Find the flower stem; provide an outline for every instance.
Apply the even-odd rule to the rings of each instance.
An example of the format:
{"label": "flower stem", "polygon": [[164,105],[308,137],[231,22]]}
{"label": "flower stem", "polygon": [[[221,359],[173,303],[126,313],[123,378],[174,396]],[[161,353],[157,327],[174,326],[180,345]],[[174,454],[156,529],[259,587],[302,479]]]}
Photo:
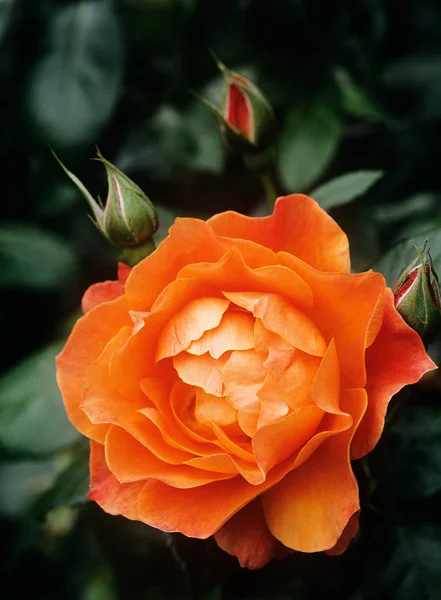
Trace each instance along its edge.
{"label": "flower stem", "polygon": [[261,174],[260,179],[265,191],[266,200],[269,208],[273,212],[275,202],[279,194],[278,195],[277,187],[274,180],[273,174],[269,171],[266,171]]}
{"label": "flower stem", "polygon": [[155,251],[156,247],[155,243],[153,239],[154,238],[150,238],[142,244],[138,246],[127,248],[122,248],[121,260],[126,264],[131,267],[135,266],[137,264],[142,260]]}

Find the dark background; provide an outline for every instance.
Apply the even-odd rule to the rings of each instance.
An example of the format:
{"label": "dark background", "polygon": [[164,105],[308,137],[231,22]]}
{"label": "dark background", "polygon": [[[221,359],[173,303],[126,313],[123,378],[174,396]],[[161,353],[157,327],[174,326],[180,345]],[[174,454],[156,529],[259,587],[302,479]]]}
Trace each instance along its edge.
{"label": "dark background", "polygon": [[[87,489],[87,448],[67,422],[55,381],[53,360],[79,313],[79,301],[88,284],[116,276],[116,254],[87,218],[87,205],[49,152],[51,146],[70,170],[80,177],[94,195],[107,196],[105,172],[101,164],[87,160],[95,155],[95,146],[143,188],[157,208],[161,226],[156,239],[159,243],[176,215],[207,216],[227,208],[256,215],[265,212],[264,190],[257,175],[247,170],[241,158],[228,150],[208,109],[190,92],[196,92],[219,104],[223,85],[210,51],[214,51],[225,64],[257,82],[273,106],[279,126],[276,178],[279,193],[306,192],[349,172],[366,171],[370,186],[347,182],[333,197],[322,192],[322,203],[350,236],[354,271],[375,267],[384,273],[390,285],[415,254],[407,239],[421,244],[428,236],[436,264],[441,272],[441,4],[440,0],[278,0],[82,0],[0,0],[0,276],[2,363],[0,382],[0,507],[2,529],[1,594],[5,598],[52,598],[89,600],[195,598],[206,600],[271,598],[300,600],[327,596],[355,600],[436,600],[441,598],[441,418],[439,377],[433,376],[395,401],[406,402],[367,463],[355,465],[365,505],[360,534],[342,558],[294,555],[255,574],[241,569],[211,543],[164,535],[137,523],[106,515],[95,506],[83,503]],[[429,348],[434,357],[439,356],[436,343]]]}

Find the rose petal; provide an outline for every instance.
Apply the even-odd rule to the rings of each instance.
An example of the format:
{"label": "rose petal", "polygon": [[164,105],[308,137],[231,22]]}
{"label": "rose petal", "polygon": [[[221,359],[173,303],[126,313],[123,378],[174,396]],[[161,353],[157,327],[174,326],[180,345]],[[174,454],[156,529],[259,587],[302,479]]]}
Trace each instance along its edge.
{"label": "rose petal", "polygon": [[115,350],[124,340],[126,336],[125,330],[129,328],[123,328],[108,344],[98,359],[87,369],[84,382],[84,396],[81,407],[93,424],[112,424],[121,426],[128,431],[131,435],[155,454],[159,459],[172,464],[179,464],[192,456],[168,445],[157,428],[152,422],[146,420],[138,411],[150,403],[143,393],[138,398],[128,398],[124,396],[113,387],[109,377],[108,360]]}
{"label": "rose petal", "polygon": [[260,407],[257,402],[252,405],[246,407],[239,410],[237,414],[237,421],[241,429],[247,436],[251,438],[255,433],[257,429],[258,420],[260,415]]}
{"label": "rose petal", "polygon": [[231,355],[225,364],[222,374],[223,382],[226,389],[228,402],[235,408],[239,410],[248,407],[260,407],[257,393],[264,383],[266,376],[266,370],[263,365],[265,358],[264,353],[258,353],[253,350],[244,350],[242,351],[233,351]]}
{"label": "rose petal", "polygon": [[387,407],[391,397],[407,384],[415,383],[428,371],[435,369],[436,365],[429,357],[418,334],[406,324],[394,307],[393,292],[387,288],[385,294],[384,315],[381,329],[374,342],[366,352],[366,357],[368,406],[364,417],[354,437],[352,445],[352,459],[360,458],[371,451],[376,444],[383,430]]}
{"label": "rose petal", "polygon": [[312,355],[323,356],[326,350],[326,345],[322,335],[312,320],[307,316],[288,302],[284,297],[274,294],[251,292],[231,292],[223,291],[224,295],[235,304],[251,312],[256,317],[261,319],[266,328],[277,334],[294,347]]}
{"label": "rose petal", "polygon": [[[139,263],[132,269],[126,283],[126,293],[130,310],[149,311],[158,298],[171,282],[175,281],[180,271],[190,265],[196,265],[203,262],[210,263],[216,263],[235,246],[239,245],[228,239],[217,236],[207,222],[202,220],[189,218],[178,218],[170,229],[169,234],[154,252]],[[239,244],[242,261],[254,269],[258,267],[277,264],[276,255],[270,250],[252,242],[244,241]],[[306,294],[311,302],[311,291],[298,275],[289,273],[289,269],[282,268],[287,274],[286,280],[287,288],[294,284],[301,297]],[[279,273],[268,273],[269,277],[275,282]]]}
{"label": "rose petal", "polygon": [[334,414],[342,414],[339,406],[340,388],[340,372],[336,346],[334,340],[331,340],[326,353],[321,362],[312,385],[312,398],[315,404],[324,411]]}
{"label": "rose petal", "polygon": [[264,517],[260,499],[255,499],[247,505],[224,524],[215,535],[216,541],[220,548],[232,555],[237,557],[241,566],[251,569],[258,569],[263,567],[271,561],[276,555],[280,544],[274,537],[269,530]]}
{"label": "rose petal", "polygon": [[179,312],[171,317],[161,334],[158,343],[156,359],[157,362],[167,357],[175,356],[187,348],[194,340],[198,340],[206,331],[216,328],[219,324],[223,315],[229,306],[229,302],[219,298],[213,298],[205,297],[193,300],[188,304]]}
{"label": "rose petal", "polygon": [[170,391],[162,381],[155,378],[149,378],[141,382],[141,388],[148,398],[152,400],[155,408],[145,408],[138,411],[158,427],[167,443],[180,450],[192,453],[196,456],[208,456],[219,453],[219,445],[206,439],[190,428],[179,415],[178,406],[184,412],[192,398],[192,390],[187,388],[182,382],[177,382]]}
{"label": "rose petal", "polygon": [[254,318],[247,314],[234,311],[229,311],[224,314],[218,326],[205,332],[200,338],[194,341],[187,347],[186,351],[191,354],[200,355],[209,352],[212,357],[217,359],[228,350],[245,350],[254,348]]}
{"label": "rose petal", "polygon": [[255,464],[255,458],[251,451],[251,445],[249,441],[245,443],[240,442],[229,437],[222,428],[213,422],[212,427],[213,431],[219,441],[219,445],[233,457],[237,457],[252,464]]}
{"label": "rose petal", "polygon": [[275,333],[266,328],[261,319],[255,318],[254,335],[255,342],[254,346],[257,351],[267,351],[273,349],[287,352],[286,356],[289,357],[289,362],[291,362],[292,355],[295,351],[291,344]]}
{"label": "rose petal", "polygon": [[104,446],[91,440],[90,446],[91,450],[90,459],[90,465],[91,485],[88,497],[99,504],[103,510],[112,515],[122,515],[130,519],[139,519],[138,504],[138,497],[146,482],[139,482],[124,484],[119,483],[118,481],[108,468],[105,458]]}
{"label": "rose petal", "polygon": [[196,219],[177,219],[171,228],[169,236],[165,238],[156,250],[133,268],[126,282],[126,293],[129,307],[133,310],[149,311],[157,298],[170,282],[174,281],[179,271],[186,265],[203,261],[218,262],[230,246],[224,242],[218,241],[212,230],[204,221]]}
{"label": "rose petal", "polygon": [[[115,386],[128,396],[134,393],[138,387],[139,381],[152,376],[155,370],[155,356],[157,349],[157,340],[167,320],[196,298],[217,294],[223,289],[241,290],[246,282],[247,289],[268,290],[278,290],[286,287],[286,296],[292,298],[298,297],[298,304],[302,293],[306,294],[304,298],[310,307],[312,303],[312,291],[298,275],[294,286],[286,274],[293,272],[283,266],[283,275],[271,267],[263,273],[263,270],[255,271],[246,266],[238,250],[233,247],[217,264],[201,263],[188,267],[188,277],[181,277],[187,269],[181,270],[179,278],[165,288],[157,299],[149,315],[144,319],[145,325],[135,334],[115,353],[110,365],[111,377]],[[126,286],[126,297],[128,297],[127,287],[139,265],[132,270]]]}
{"label": "rose petal", "polygon": [[361,389],[342,390],[341,399],[342,410],[349,408],[354,417],[354,424],[349,430],[328,438],[322,444],[306,462],[286,476],[282,481],[263,495],[263,503],[266,521],[273,535],[287,547],[303,552],[314,552],[326,550],[335,546],[350,518],[359,509],[358,488],[350,463],[349,446],[354,430],[365,410],[367,400],[365,391]]}
{"label": "rose petal", "polygon": [[287,463],[272,470],[261,485],[252,485],[239,476],[224,481],[211,483],[197,488],[187,489],[181,489],[173,488],[158,481],[151,480],[146,483],[138,499],[139,519],[166,532],[178,531],[189,537],[193,537],[205,539],[212,535],[234,514],[256,497],[279,481],[291,469],[291,464]]}
{"label": "rose petal", "polygon": [[86,436],[99,441],[103,441],[107,426],[93,425],[80,407],[83,397],[83,387],[85,372],[89,365],[98,358],[108,342],[121,328],[130,323],[125,299],[123,297],[103,305],[99,305],[77,321],[69,337],[63,350],[57,357],[57,380],[69,419],[78,430]]}
{"label": "rose petal", "polygon": [[198,423],[203,424],[214,422],[222,426],[229,425],[236,422],[237,414],[237,410],[232,407],[225,399],[224,397],[218,397],[207,393],[199,389],[196,392],[196,397],[194,413],[195,418]]}
{"label": "rose petal", "polygon": [[309,458],[323,443],[327,439],[351,428],[353,421],[352,417],[347,414],[337,415],[333,415],[329,413],[325,413],[319,425],[315,434],[305,444],[298,452],[295,456],[292,467],[294,469],[300,466],[309,459]]}
{"label": "rose petal", "polygon": [[91,285],[86,291],[83,296],[81,306],[83,313],[86,313],[100,304],[114,300],[118,298],[124,294],[124,285],[118,281],[106,281]]}
{"label": "rose petal", "polygon": [[177,488],[192,488],[216,481],[233,477],[235,474],[228,473],[212,472],[194,468],[186,465],[174,465],[161,461],[120,427],[112,425],[107,432],[105,444],[106,460],[109,468],[120,483],[128,483],[153,478]]}
{"label": "rose petal", "polygon": [[255,142],[255,134],[253,124],[253,113],[249,98],[247,96],[242,90],[242,89],[232,83],[230,83],[227,94],[225,112],[225,120],[230,126],[243,134],[246,138],[252,142]]}
{"label": "rose petal", "polygon": [[[158,481],[149,480],[143,489],[139,499],[140,520],[165,531],[178,531],[190,537],[206,538],[214,533],[234,514],[256,497],[274,486],[299,463],[299,458],[303,448],[298,456],[288,460],[281,464],[276,466],[268,473],[264,482],[258,485],[249,484],[244,478],[239,476],[222,482],[215,482],[196,488],[184,490],[170,487]],[[330,417],[329,431],[314,436],[316,449],[326,436],[334,435],[348,428],[347,419],[352,420],[348,417],[337,415],[325,415],[324,419]],[[213,429],[222,430],[217,425],[213,423]],[[321,440],[317,441],[318,436],[322,436]],[[232,442],[223,434],[230,444]],[[251,453],[251,461],[255,460]]]}
{"label": "rose petal", "polygon": [[169,295],[174,285],[178,285],[179,279],[190,279],[207,290],[207,286],[213,286],[213,290],[219,291],[224,290],[241,292],[245,289],[249,291],[268,292],[282,295],[300,309],[311,309],[313,302],[312,290],[296,272],[283,265],[277,264],[255,268],[251,268],[242,253],[240,241],[234,239],[234,244],[231,248],[218,263],[203,262],[186,266],[181,270],[175,283],[170,285]]}
{"label": "rose petal", "polygon": [[349,272],[350,263],[348,241],[346,235],[329,215],[319,207],[315,201],[305,195],[295,194],[279,198],[276,202],[273,215],[261,218],[249,217],[230,211],[219,214],[209,219],[208,223],[217,235],[232,238],[251,240],[275,251],[286,251],[296,256],[316,269],[326,271]]}
{"label": "rose petal", "polygon": [[253,452],[259,465],[266,473],[277,464],[281,463],[292,455],[313,436],[323,416],[323,411],[316,406],[305,406],[294,411],[285,417],[274,423],[260,428],[255,434],[252,442]]}
{"label": "rose petal", "polygon": [[[281,352],[281,366],[284,366],[283,370],[278,370],[273,362],[268,360],[264,363],[266,367],[270,367],[273,377],[268,376],[263,387],[258,394],[263,406],[275,402],[280,398],[286,401],[293,411],[303,406],[308,406],[313,403],[312,396],[312,385],[321,361],[319,357],[311,356],[300,351],[296,351],[293,355],[285,352]],[[275,359],[278,355],[271,351],[269,358]],[[289,356],[292,360],[288,363]]]}
{"label": "rose petal", "polygon": [[277,392],[277,385],[275,376],[272,372],[268,372],[266,378],[264,385],[258,393],[258,396],[260,400],[260,409],[257,424],[257,429],[271,424],[285,417],[289,413],[290,408],[282,395]]}
{"label": "rose petal", "polygon": [[118,266],[118,281],[124,285],[127,280],[128,276],[129,276],[132,269],[127,265],[119,261]]}
{"label": "rose petal", "polygon": [[359,517],[360,511],[358,511],[352,515],[342,533],[335,546],[326,551],[326,555],[327,554],[331,556],[336,556],[340,555],[345,552],[349,545],[352,539],[356,534],[359,528]]}
{"label": "rose petal", "polygon": [[231,457],[225,453],[221,453],[217,454],[214,454],[210,456],[198,457],[192,458],[186,461],[185,464],[200,469],[224,473],[229,473],[237,475],[238,471]]}
{"label": "rose petal", "polygon": [[208,394],[219,396],[224,396],[224,386],[222,378],[222,369],[230,356],[226,355],[217,360],[208,354],[196,356],[183,352],[173,358],[173,364],[181,380],[186,383],[192,386],[197,386],[201,388]]}
{"label": "rose petal", "polygon": [[385,282],[382,275],[371,271],[359,274],[333,273],[319,273],[295,257],[281,252],[280,257],[283,262],[290,265],[306,280],[314,291],[314,308],[312,314],[314,321],[328,343],[334,337],[339,360],[342,382],[343,387],[364,387],[366,383],[365,354],[366,343],[372,335],[373,318],[385,288]]}

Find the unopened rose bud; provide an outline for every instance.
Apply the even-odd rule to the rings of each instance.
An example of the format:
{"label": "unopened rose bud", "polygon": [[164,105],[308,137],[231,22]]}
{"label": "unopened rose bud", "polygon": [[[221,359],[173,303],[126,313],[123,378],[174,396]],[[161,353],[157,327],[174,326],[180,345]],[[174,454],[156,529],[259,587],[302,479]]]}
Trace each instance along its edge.
{"label": "unopened rose bud", "polygon": [[97,160],[103,163],[107,172],[109,189],[106,202],[104,207],[99,199],[96,201],[80,180],[63,165],[59,159],[55,156],[66,173],[79,189],[87,201],[93,213],[93,219],[97,227],[110,242],[123,249],[124,262],[132,266],[138,262],[154,249],[152,238],[158,227],[158,220],[152,203],[140,188],[128,177],[107,160],[98,152]]}
{"label": "unopened rose bud", "polygon": [[155,211],[151,202],[141,189],[135,183],[108,161],[98,154],[98,160],[103,163],[107,171],[109,190],[103,214],[103,231],[108,239],[115,244],[123,248],[138,246],[151,238],[158,228],[158,223]]}
{"label": "unopened rose bud", "polygon": [[394,287],[395,304],[396,308],[406,322],[427,342],[429,341],[441,326],[441,312],[440,289],[437,275],[434,269],[432,259],[426,242],[422,251],[418,251],[419,255],[400,275]]}
{"label": "unopened rose bud", "polygon": [[206,100],[205,102],[212,109],[218,121],[220,129],[224,137],[233,150],[243,153],[263,152],[269,148],[275,140],[276,130],[276,122],[270,105],[260,90],[247,78],[229,70],[221,62],[217,62],[226,82],[221,110]]}

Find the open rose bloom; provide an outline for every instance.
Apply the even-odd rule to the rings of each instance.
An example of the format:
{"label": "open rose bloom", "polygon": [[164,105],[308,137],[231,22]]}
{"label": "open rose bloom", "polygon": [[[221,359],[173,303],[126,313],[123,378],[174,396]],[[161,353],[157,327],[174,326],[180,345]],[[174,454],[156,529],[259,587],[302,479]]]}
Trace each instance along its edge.
{"label": "open rose bloom", "polygon": [[91,488],[89,496],[110,514],[120,514],[166,531],[204,539],[213,534],[222,549],[238,557],[242,565],[255,569],[290,551],[342,553],[357,530],[359,505],[358,487],[350,463],[371,451],[382,433],[387,406],[392,396],[405,385],[418,381],[425,372],[434,368],[417,333],[406,325],[394,307],[393,295],[379,272],[351,274],[347,236],[314,200],[300,194],[278,199],[273,216],[253,219],[233,212],[222,213],[205,222],[197,219],[178,219],[158,249],[129,272],[120,273],[120,281],[98,284],[89,289],[82,303],[86,313],[75,326],[58,361],[58,380],[70,421],[91,441]]}

